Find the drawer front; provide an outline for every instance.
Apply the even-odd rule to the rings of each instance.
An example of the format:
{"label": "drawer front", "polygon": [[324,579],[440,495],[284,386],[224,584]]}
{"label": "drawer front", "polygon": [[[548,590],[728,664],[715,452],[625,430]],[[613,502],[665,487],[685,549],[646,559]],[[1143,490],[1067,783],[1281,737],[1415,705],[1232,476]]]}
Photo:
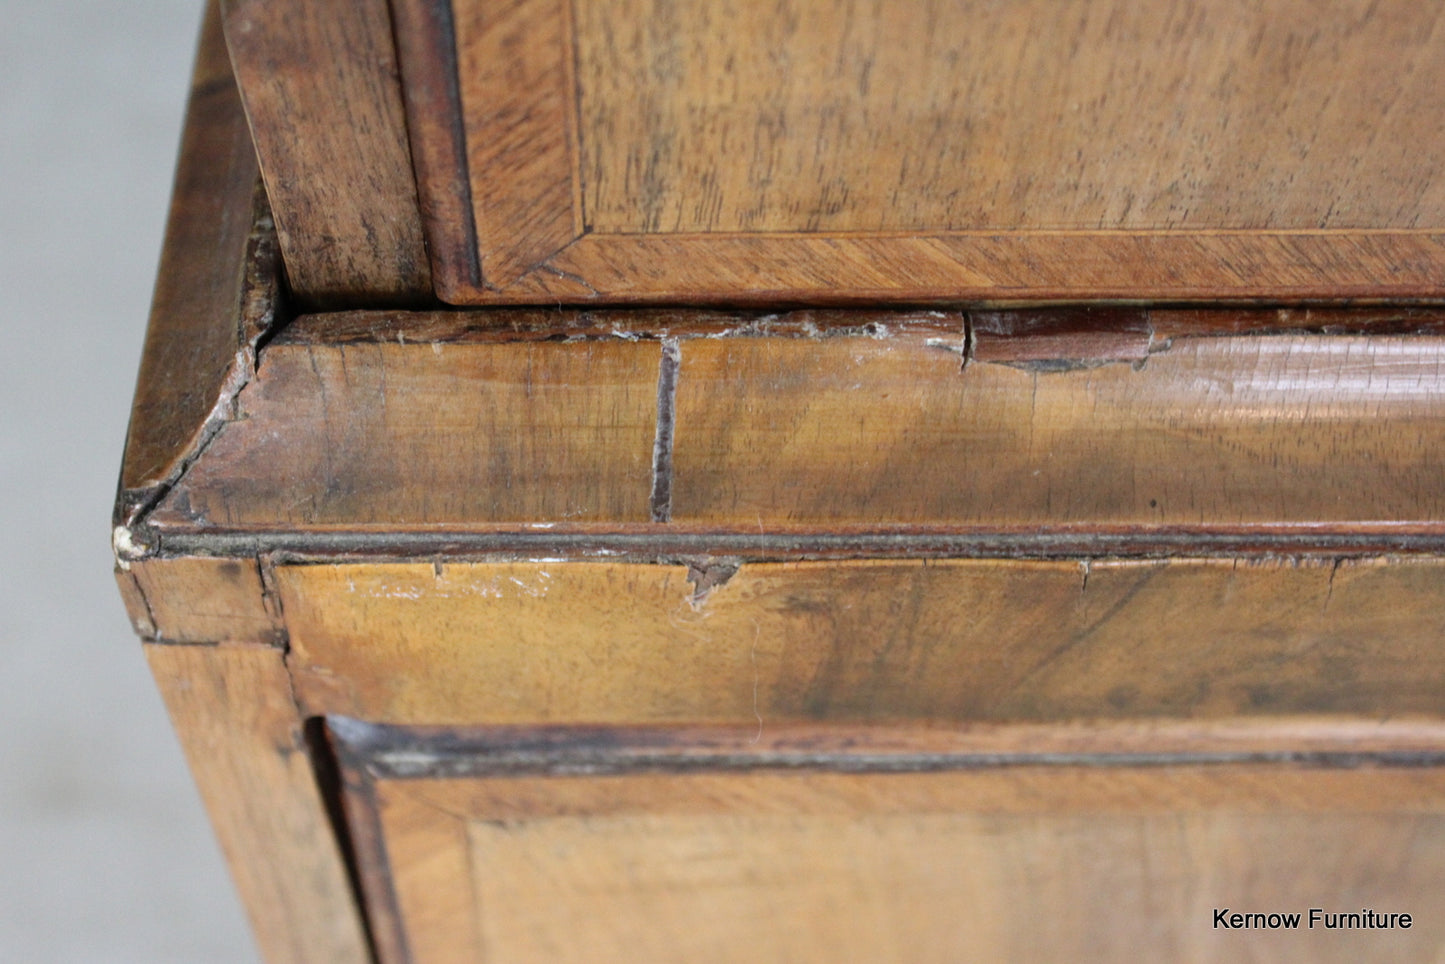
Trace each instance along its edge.
{"label": "drawer front", "polygon": [[681,5],[655,0],[586,4],[555,0],[318,0],[309,4],[230,0],[226,29],[295,292],[311,304],[425,303],[433,294],[451,304],[1014,301],[1416,298],[1445,296],[1445,182],[1441,176],[1445,12],[1415,0],[1226,0],[1201,6],[1189,0],[1019,0],[1015,2],[712,0]]}
{"label": "drawer front", "polygon": [[[1316,757],[1310,766],[1238,747],[1209,761],[1161,763],[1136,753],[1006,754],[965,739],[882,731],[775,733],[757,742],[739,731],[458,731],[381,728],[333,718],[332,733],[347,767],[347,796],[373,928],[386,961],[781,961],[1434,960],[1445,938],[1445,925],[1435,913],[1445,893],[1445,769],[1397,753]],[[1394,926],[1358,927],[1366,911]]]}
{"label": "drawer front", "polygon": [[1203,7],[1179,0],[975,2],[892,0],[872,4],[718,0],[684,5],[642,0],[601,5],[535,0],[498,6],[477,0],[403,0],[397,4],[401,65],[421,179],[438,292],[450,302],[821,300],[1062,299],[1387,296],[1440,291],[1445,197],[1437,164],[1445,134],[1419,119],[1440,116],[1445,69],[1438,8],[1405,0],[1373,4],[1232,0]]}

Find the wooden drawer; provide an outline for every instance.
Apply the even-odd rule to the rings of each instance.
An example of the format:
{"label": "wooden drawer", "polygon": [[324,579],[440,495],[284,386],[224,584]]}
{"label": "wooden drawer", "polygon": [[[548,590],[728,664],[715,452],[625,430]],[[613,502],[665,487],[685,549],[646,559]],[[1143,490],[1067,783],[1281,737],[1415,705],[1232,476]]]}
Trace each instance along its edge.
{"label": "wooden drawer", "polygon": [[304,5],[232,0],[226,25],[294,284],[311,299],[439,298],[451,304],[892,302],[1422,298],[1444,296],[1445,185],[1439,171],[1445,66],[1438,9],[1412,0],[1310,0],[990,2],[728,0],[570,4],[564,0],[394,0],[332,0]]}
{"label": "wooden drawer", "polygon": [[[265,191],[215,13],[208,19],[115,513],[116,574],[269,960],[546,960],[1438,958],[1445,749],[1445,339],[1436,236],[1437,182],[1400,151],[1409,106],[1434,103],[1433,8],[1378,3],[1345,37],[1336,4],[1304,31],[1305,7],[1280,2],[1241,14],[1258,46],[1213,31],[1215,12],[1179,5],[1056,7],[1134,58],[1039,57],[1040,4],[920,6],[938,64],[898,53],[918,24],[859,12],[763,37],[796,10],[743,3],[729,36],[706,4],[659,32],[666,10],[622,3],[611,16],[528,0],[494,33],[487,7],[397,2],[402,81],[390,73],[391,20],[363,3],[329,20],[318,7],[275,36],[279,6],[235,2],[227,17],[269,188]],[[1010,137],[1040,137],[1065,104],[1045,81],[1063,71],[1103,91],[1107,67],[1156,77],[1192,111],[1223,97],[1252,145],[1272,104],[1292,151],[1308,140],[1295,193],[1277,189],[1294,164],[1194,137],[1150,161],[1086,169],[1143,185],[1135,207],[1088,179],[1050,187]],[[998,121],[999,165],[966,165],[977,144],[940,139],[940,159],[981,180],[954,197],[878,140],[866,162],[832,141],[817,164],[899,183],[898,206],[857,194],[816,220],[793,220],[830,181],[789,173],[797,130],[818,145],[830,94],[869,64],[868,110],[915,89],[924,114],[897,109],[899,144],[973,112],[1011,64],[1041,93]],[[547,182],[553,140],[518,177],[453,184],[426,151],[450,142],[474,179],[519,157],[466,92],[503,65],[539,71],[507,89],[570,116],[560,194],[581,236],[528,263],[553,236],[505,205]],[[777,86],[770,58],[791,57],[807,90],[782,87],[776,182],[750,163],[715,181],[717,204],[684,216],[680,175],[708,184],[718,138],[768,130],[752,94],[714,127],[659,91],[729,54],[748,83]],[[1203,130],[1204,114],[1175,117],[1145,90],[1137,109],[1096,97],[1063,130]],[[1412,928],[1308,928],[1309,910],[1411,914]],[[430,43],[443,81],[454,58],[463,98],[417,85],[410,46]],[[976,98],[945,103],[911,72],[982,72]],[[564,259],[616,243],[651,252],[646,260],[579,274]],[[685,130],[634,197],[627,152]],[[1300,931],[1215,926],[1219,911],[1307,915]],[[1188,177],[1205,158],[1242,189],[1222,200]],[[330,117],[320,141],[273,139],[281,103],[300,129]],[[1282,44],[1294,99],[1255,85]],[[498,256],[485,219],[511,209],[518,248]],[[1382,58],[1401,66],[1399,104],[1375,109]],[[367,140],[389,131],[406,173],[375,162]],[[1360,207],[1318,206],[1343,179],[1362,186]],[[546,306],[438,308],[431,271],[446,297]],[[987,305],[975,300],[1120,299],[1134,304]],[[718,301],[707,306],[556,305],[555,301]],[[954,29],[965,12],[996,28],[996,44]],[[571,86],[557,102],[551,56],[565,47]],[[531,25],[514,59],[482,56],[489,49]],[[757,224],[744,223],[738,191],[758,193]],[[623,68],[639,72],[630,102],[614,90]],[[700,56],[667,66],[666,37]],[[342,97],[359,83],[393,106]],[[1171,191],[1208,202],[1170,213]],[[861,54],[819,60],[822,40]],[[1333,303],[1234,303],[1284,295]],[[603,157],[594,126],[619,130]],[[1409,210],[1376,205],[1387,185]],[[326,179],[302,162],[327,151]]]}
{"label": "wooden drawer", "polygon": [[[1445,847],[1444,771],[1412,753],[1372,753],[1366,731],[1333,734],[1348,753],[1303,753],[1298,739],[1265,726],[1233,733],[1129,728],[983,729],[965,732],[785,728],[752,736],[733,730],[407,730],[333,719],[328,722],[347,771],[346,805],[357,835],[364,886],[384,961],[933,961],[1336,960],[1434,960],[1445,936],[1431,909],[1439,904]],[[1394,924],[1386,929],[1358,927],[1362,911]],[[1182,761],[1192,753],[1205,762],[1160,764],[1159,753]],[[1229,926],[1235,915],[1252,915],[1240,930]]]}

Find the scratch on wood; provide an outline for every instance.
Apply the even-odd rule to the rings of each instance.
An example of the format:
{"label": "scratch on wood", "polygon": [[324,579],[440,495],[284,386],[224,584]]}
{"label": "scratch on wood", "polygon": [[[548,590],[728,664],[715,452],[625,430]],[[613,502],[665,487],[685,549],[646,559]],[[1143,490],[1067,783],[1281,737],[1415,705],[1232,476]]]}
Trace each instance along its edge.
{"label": "scratch on wood", "polygon": [[930,337],[924,342],[927,347],[951,352],[959,355],[961,359],[959,370],[960,374],[967,370],[973,358],[974,350],[974,331],[972,322],[968,313],[963,313],[962,317],[963,333],[963,341],[960,343],[948,338]]}
{"label": "scratch on wood", "polygon": [[[601,293],[586,280],[578,275],[561,269],[549,263],[540,262],[523,271],[523,275],[539,269],[552,274],[560,279],[572,282],[585,289],[591,297],[601,297]],[[488,284],[489,290],[502,290]],[[555,257],[555,252],[554,254],[548,257]]]}
{"label": "scratch on wood", "polygon": [[153,640],[159,636],[156,618],[150,602],[140,581],[127,565],[115,573],[122,584],[121,589],[128,613],[131,618],[134,631],[142,640]]}
{"label": "scratch on wood", "polygon": [[1059,646],[1049,653],[1013,685],[1019,686],[1031,680],[1037,675],[1050,669],[1064,656],[1089,640],[1103,627],[1126,608],[1133,600],[1162,569],[1156,566],[1148,569],[1097,619],[1073,633]]}
{"label": "scratch on wood", "polygon": [[262,589],[262,603],[275,628],[275,638],[277,647],[284,653],[289,653],[290,649],[289,633],[286,626],[282,597],[275,579],[275,559],[271,553],[260,553],[255,560]]}
{"label": "scratch on wood", "polygon": [[1327,584],[1327,593],[1323,604],[1322,611],[1327,612],[1333,594],[1333,590],[1336,576],[1344,560],[1337,556],[1333,561],[1330,571]]}

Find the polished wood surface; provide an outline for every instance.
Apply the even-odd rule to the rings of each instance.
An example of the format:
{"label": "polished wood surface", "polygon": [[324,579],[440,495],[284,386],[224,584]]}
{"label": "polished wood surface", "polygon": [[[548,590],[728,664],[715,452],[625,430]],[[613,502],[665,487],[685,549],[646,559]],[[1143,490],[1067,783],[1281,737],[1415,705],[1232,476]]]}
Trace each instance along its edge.
{"label": "polished wood surface", "polygon": [[458,313],[344,313],[301,317],[266,346],[264,366],[236,395],[236,412],[149,519],[156,527],[190,531],[330,531],[385,526],[500,533],[533,523],[532,537],[571,531],[733,537],[849,531],[946,532],[1053,540],[1056,552],[1100,554],[1093,538],[1163,538],[1187,554],[1201,536],[1280,538],[1314,550],[1356,551],[1359,536],[1436,538],[1445,533],[1441,451],[1445,453],[1445,345],[1438,311],[1285,316],[1275,311],[1238,311],[1203,320],[1179,311],[1136,310],[1072,320],[1067,312],[796,312],[773,315],[675,310],[578,313],[534,310]]}
{"label": "polished wood surface", "polygon": [[431,277],[440,285],[444,279],[458,279],[471,286],[480,283],[476,232],[469,193],[462,172],[468,163],[464,133],[456,119],[461,118],[460,95],[457,84],[457,52],[452,39],[453,9],[449,3],[390,3],[398,65],[407,81],[402,86],[407,132]]}
{"label": "polished wood surface", "polygon": [[1096,357],[1029,357],[1028,339],[978,333],[971,365],[964,366],[948,333],[899,331],[850,338],[701,340],[682,344],[677,386],[673,500],[673,520],[724,525],[863,522],[948,523],[993,526],[1102,524],[1144,526],[1371,522],[1390,519],[1445,520],[1440,488],[1445,422],[1435,410],[1445,341],[1436,338],[1290,336],[1115,341]]}
{"label": "polished wood surface", "polygon": [[275,217],[291,290],[304,301],[315,305],[409,303],[430,301],[432,285],[407,134],[388,5],[385,0],[273,3],[260,0],[223,0],[226,37]]}
{"label": "polished wood surface", "polygon": [[129,607],[136,632],[147,640],[171,643],[193,643],[240,642],[280,645],[286,638],[278,603],[264,584],[261,567],[255,558],[174,557],[138,559],[117,574],[131,603]]}
{"label": "polished wood surface", "polygon": [[[949,0],[801,3],[791,0],[716,0],[680,7],[660,0],[626,0],[608,5],[580,4],[575,31],[586,224],[598,234],[964,231],[968,230],[1411,229],[1441,225],[1445,188],[1427,158],[1445,142],[1419,120],[1445,108],[1442,15],[1429,5],[1358,0],[1197,3],[1180,0],[986,3]],[[475,43],[470,20],[456,24],[460,49]]]}
{"label": "polished wood surface", "polygon": [[310,710],[394,723],[596,723],[722,721],[751,728],[798,720],[1034,720],[1228,717],[1288,713],[1357,713],[1368,717],[1445,712],[1445,667],[1435,652],[1445,621],[1445,567],[1435,558],[1349,561],[1252,560],[1090,561],[931,560],[750,563],[713,579],[690,567],[601,562],[319,564],[278,567],[275,578],[288,626],[298,698]]}
{"label": "polished wood surface", "polygon": [[369,952],[361,917],[310,759],[299,712],[290,697],[283,651],[277,647],[242,644],[200,646],[147,644],[145,651],[247,911],[259,949],[272,964],[326,962],[351,964],[368,959]]}
{"label": "polished wood surface", "polygon": [[[725,763],[688,764],[689,736],[666,738],[638,765],[577,776],[566,750],[591,746],[626,759],[627,733],[532,734],[526,770],[497,774],[495,750],[524,735],[474,744],[470,732],[370,735],[376,730],[342,719],[330,724],[349,774],[347,807],[380,836],[359,854],[370,905],[398,922],[384,960],[768,961],[861,959],[885,961],[1026,960],[1238,960],[1240,955],[1341,961],[1373,956],[1430,961],[1442,936],[1425,907],[1441,893],[1432,869],[1445,855],[1440,771],[1367,765],[1356,769],[1181,761],[1153,766],[1041,765],[1043,756],[1007,767],[963,766],[900,751],[912,734],[880,731],[895,747],[863,764],[870,743],[799,732],[792,745],[815,756],[855,760],[853,772],[831,771],[827,762],[778,769],[776,749],[735,738]],[[1212,927],[1218,907],[1305,913],[1313,907],[1412,913],[1412,928],[1387,931],[1255,931],[1242,935]],[[921,742],[939,749],[950,738],[922,733]],[[385,742],[397,739],[392,763]]]}
{"label": "polished wood surface", "polygon": [[[431,0],[401,0],[401,45],[419,50],[404,66],[409,112],[441,136],[426,164],[424,194],[471,197],[470,226],[449,206],[426,222],[431,247],[450,252],[474,236],[475,260],[454,262],[434,279],[444,300],[460,304],[542,301],[788,301],[1440,297],[1445,183],[1429,160],[1444,147],[1437,126],[1418,122],[1445,111],[1441,15],[1432,7],[1401,0],[1214,4],[1159,0],[1143,3],[795,3],[790,0],[719,0],[680,7],[651,0],[571,7],[556,0],[526,0],[501,7],[465,0],[444,17]],[[441,96],[436,51],[454,49],[454,92]]]}
{"label": "polished wood surface", "polygon": [[[997,778],[935,779],[924,813],[899,812],[890,792],[900,777],[853,777],[876,799],[877,813],[810,813],[818,798],[832,803],[837,785],[810,786],[806,778],[753,781],[740,779],[636,787],[643,812],[501,821],[485,809],[469,820],[450,794],[388,786],[382,796],[382,820],[401,859],[395,882],[412,961],[773,961],[866,959],[891,962],[1063,960],[1240,960],[1241,952],[1342,962],[1380,955],[1396,960],[1431,961],[1441,936],[1422,911],[1418,927],[1383,933],[1238,935],[1211,931],[1211,911],[1225,893],[1230,907],[1423,907],[1435,888],[1432,868],[1441,855],[1441,816],[1384,812],[1314,815],[1219,812],[1098,814],[1067,795],[1068,777],[1059,775],[1054,814],[975,814],[957,805]],[[1198,787],[1154,772],[1128,781],[1141,798],[1179,799]],[[738,809],[702,814],[656,812],[693,795],[731,800]],[[427,913],[436,892],[473,897],[465,914]],[[451,856],[436,843],[447,832],[463,841],[460,856]],[[1293,868],[1288,876],[1258,875],[1260,861]],[[1356,795],[1376,792],[1385,781],[1373,776],[1351,788]],[[1300,794],[1340,791],[1324,781]],[[485,787],[500,797],[513,787]]]}
{"label": "polished wood surface", "polygon": [[481,275],[489,286],[504,287],[527,274],[585,231],[579,194],[581,185],[576,167],[575,83],[569,46],[572,30],[569,0],[530,0],[501,7],[475,3],[453,4],[457,36],[457,81],[462,115],[458,120],[465,133],[470,194]]}
{"label": "polished wood surface", "polygon": [[265,364],[237,402],[244,417],[227,425],[179,488],[173,489],[153,519],[200,516],[221,527],[292,522],[299,515],[322,525],[385,525],[403,518],[414,524],[449,524],[471,520],[647,522],[655,431],[658,344],[619,340],[560,343],[481,344],[401,343],[393,335],[382,343],[326,345],[280,341],[267,351]]}
{"label": "polished wood surface", "polygon": [[[225,416],[223,399],[250,373],[250,348],[265,320],[255,316],[274,309],[278,268],[264,196],[259,196],[255,154],[222,40],[219,12],[210,4],[200,38],[165,240],[130,420],[120,484],[127,496],[117,507],[117,525],[124,522],[178,476],[186,460]],[[266,306],[258,312],[244,307],[258,293]]]}
{"label": "polished wood surface", "polygon": [[[371,4],[342,16],[236,0],[226,21],[279,222],[262,196],[214,13],[207,25],[113,530],[118,580],[269,959],[300,960],[531,958],[831,959],[1397,957],[1438,954],[1445,712],[1441,366],[1445,311],[1411,299],[1442,294],[1429,141],[1397,136],[1438,97],[1434,8],[1325,4],[1316,19],[1290,0],[1249,9],[1170,3],[1058,6],[1091,43],[1047,61],[1021,34],[1045,29],[1038,4],[919,6],[905,22],[891,3],[813,7],[740,0],[729,36],[710,2],[680,10],[626,0],[614,14],[537,0],[507,6]],[[1210,926],[1214,902],[1240,911],[1380,909],[1418,914],[1413,932],[1227,934]],[[1016,82],[1035,92],[989,133],[1000,163],[982,163],[964,124],[934,143],[934,168],[902,168],[910,131],[1002,103]],[[1086,124],[1137,148],[1177,128],[1153,156],[1050,155]],[[1141,78],[1161,83],[1126,103],[1103,95],[1058,118],[1064,91]],[[532,307],[393,311],[384,302],[429,303],[428,258],[441,292]],[[934,189],[963,158],[966,190],[997,184],[987,205]],[[317,140],[279,136],[319,113],[346,120]],[[568,308],[558,302],[665,299],[712,306]],[[996,98],[938,99],[979,71]],[[720,62],[746,98],[697,83]],[[866,91],[836,73],[856,58],[870,65]],[[931,16],[921,58],[897,50]],[[1049,299],[1126,299],[1130,305],[1037,305]],[[1011,155],[1010,123],[1042,149]],[[966,11],[998,36],[951,30]],[[1227,306],[1257,296],[1329,302]]]}

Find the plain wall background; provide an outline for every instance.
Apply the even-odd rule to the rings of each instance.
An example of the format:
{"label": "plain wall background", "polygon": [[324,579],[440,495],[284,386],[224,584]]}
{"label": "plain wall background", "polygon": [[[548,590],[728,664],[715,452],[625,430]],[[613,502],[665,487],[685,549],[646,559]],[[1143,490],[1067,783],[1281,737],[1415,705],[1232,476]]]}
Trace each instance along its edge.
{"label": "plain wall background", "polygon": [[245,921],[111,577],[109,516],[167,205],[202,0],[0,2],[0,504],[0,856],[0,960],[20,962],[224,962],[257,960]]}

